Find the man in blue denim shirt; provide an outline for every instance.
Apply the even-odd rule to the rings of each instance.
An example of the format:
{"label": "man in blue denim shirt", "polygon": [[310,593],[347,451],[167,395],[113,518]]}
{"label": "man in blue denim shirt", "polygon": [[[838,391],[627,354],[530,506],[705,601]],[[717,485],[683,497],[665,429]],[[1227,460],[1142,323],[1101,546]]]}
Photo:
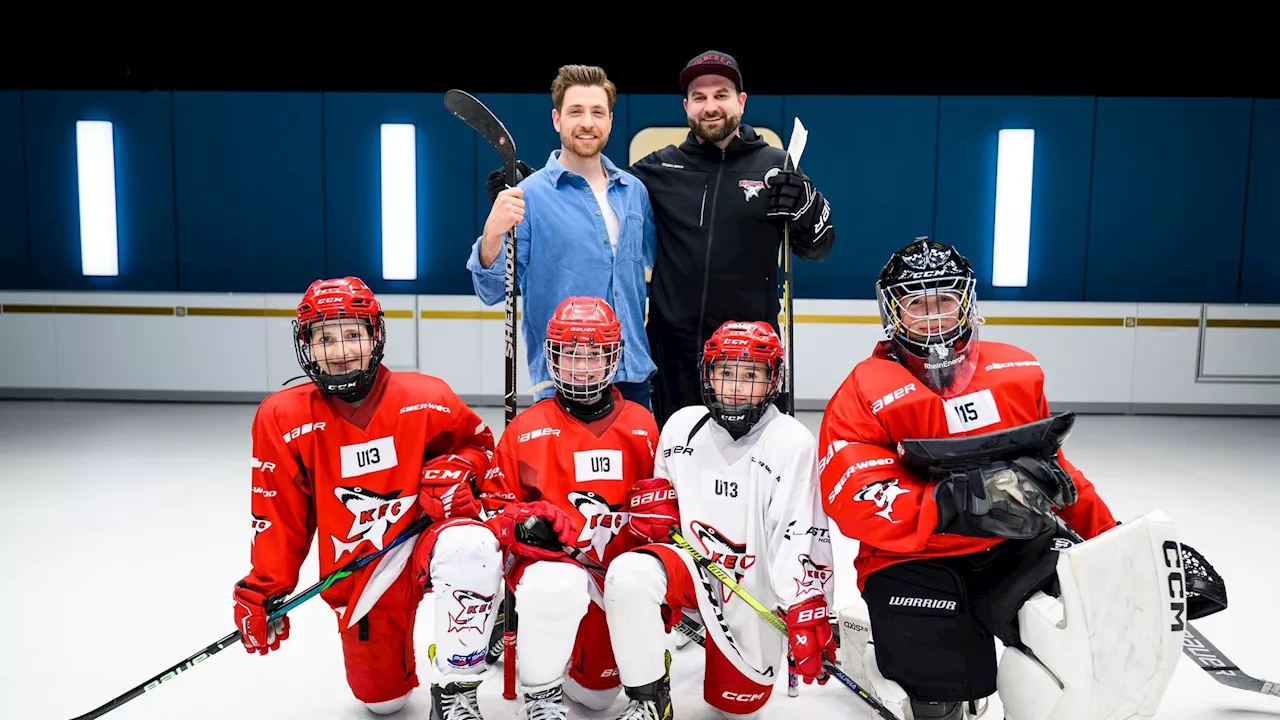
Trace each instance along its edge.
{"label": "man in blue denim shirt", "polygon": [[544,167],[499,193],[467,263],[477,295],[487,305],[495,305],[505,299],[505,233],[514,226],[517,234],[516,282],[523,301],[522,330],[535,401],[554,396],[555,390],[545,361],[544,344],[547,324],[557,305],[569,295],[601,297],[613,307],[621,323],[624,343],[621,366],[614,382],[625,398],[650,408],[649,379],[657,370],[650,356],[644,322],[647,295],[646,272],[654,263],[656,232],[646,186],[602,154],[611,130],[616,89],[599,67],[564,66],[552,83],[553,123],[562,140],[561,149],[551,153]]}

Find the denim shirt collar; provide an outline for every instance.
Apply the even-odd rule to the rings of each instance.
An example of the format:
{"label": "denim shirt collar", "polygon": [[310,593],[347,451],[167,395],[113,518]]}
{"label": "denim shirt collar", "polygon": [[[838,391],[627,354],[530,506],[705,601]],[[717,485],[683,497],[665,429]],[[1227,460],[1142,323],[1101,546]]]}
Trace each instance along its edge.
{"label": "denim shirt collar", "polygon": [[[544,168],[549,172],[549,178],[553,186],[558,186],[562,179],[571,182],[575,179],[585,180],[565,169],[558,160],[563,149],[555,149],[550,153]],[[605,154],[601,152],[600,157],[605,174],[611,184],[615,182],[624,185],[630,185],[633,179],[621,172],[614,162]]]}

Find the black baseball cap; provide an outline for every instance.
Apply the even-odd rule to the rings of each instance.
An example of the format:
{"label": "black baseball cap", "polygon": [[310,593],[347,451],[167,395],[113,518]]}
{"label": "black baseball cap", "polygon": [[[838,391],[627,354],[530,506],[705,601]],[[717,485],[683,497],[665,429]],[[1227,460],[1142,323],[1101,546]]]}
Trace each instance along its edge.
{"label": "black baseball cap", "polygon": [[742,78],[737,62],[732,56],[719,51],[709,50],[698,55],[689,61],[680,74],[680,81],[682,92],[687,94],[687,90],[692,81],[699,77],[707,75],[721,75],[731,80],[739,92],[743,92]]}

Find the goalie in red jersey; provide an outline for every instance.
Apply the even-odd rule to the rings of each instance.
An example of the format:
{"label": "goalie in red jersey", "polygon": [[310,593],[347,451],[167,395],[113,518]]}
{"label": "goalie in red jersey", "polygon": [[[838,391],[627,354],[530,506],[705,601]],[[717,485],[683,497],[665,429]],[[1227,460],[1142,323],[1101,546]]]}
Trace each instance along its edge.
{"label": "goalie in red jersey", "polygon": [[[902,718],[960,720],[998,690],[1007,718],[1052,720],[1151,717],[1172,675],[1183,640],[1167,598],[1169,578],[1161,548],[1176,538],[1169,518],[1156,511],[1119,526],[1090,481],[1062,453],[1075,416],[1050,413],[1042,367],[1036,357],[1013,344],[978,339],[977,277],[966,258],[954,248],[920,237],[891,256],[875,284],[885,336],[869,357],[856,364],[826,407],[819,432],[819,468],[824,510],[845,535],[860,542],[854,565],[867,614],[852,605],[840,611],[844,672]],[[993,639],[1006,646],[998,665]]]}
{"label": "goalie in red jersey", "polygon": [[608,303],[595,297],[569,297],[560,303],[548,324],[544,355],[557,393],[520,412],[502,434],[492,468],[482,484],[485,504],[501,511],[491,522],[508,554],[507,586],[514,592],[519,619],[516,675],[523,694],[523,714],[531,718],[566,718],[565,696],[594,711],[605,710],[619,694],[620,684],[603,607],[603,580],[558,549],[526,542],[516,528],[535,517],[553,530],[561,544],[580,548],[593,562],[606,566],[628,549],[665,535],[675,523],[673,507],[644,504],[641,495],[666,481],[652,480],[658,432],[653,415],[641,405],[625,399],[613,384],[623,353],[620,323]]}
{"label": "goalie in red jersey", "polygon": [[372,291],[355,277],[313,282],[299,303],[293,331],[299,364],[312,382],[278,390],[261,403],[252,423],[252,570],[234,586],[234,615],[246,650],[263,654],[279,649],[290,633],[287,615],[269,623],[267,617],[297,586],[300,567],[317,535],[321,577],[361,555],[380,550],[424,512],[433,519],[429,528],[320,594],[336,614],[349,686],[355,697],[377,714],[400,711],[418,682],[413,641],[415,614],[425,589],[435,591],[435,651],[430,670],[434,717],[477,717],[475,691],[486,670],[486,643],[497,615],[494,600],[501,583],[500,547],[493,531],[479,520],[480,504],[472,483],[489,470],[495,443],[491,430],[442,379],[414,372],[394,372],[381,365],[386,341],[384,314]]}

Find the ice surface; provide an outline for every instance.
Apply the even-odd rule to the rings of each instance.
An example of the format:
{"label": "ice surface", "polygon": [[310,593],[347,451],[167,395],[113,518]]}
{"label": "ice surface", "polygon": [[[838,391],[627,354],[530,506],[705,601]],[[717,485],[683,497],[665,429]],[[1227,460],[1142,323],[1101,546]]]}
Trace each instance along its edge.
{"label": "ice surface", "polygon": [[[0,402],[0,537],[7,561],[0,606],[6,629],[0,651],[0,717],[9,720],[64,720],[86,712],[232,631],[231,586],[247,572],[251,405]],[[1223,651],[1254,676],[1280,680],[1279,636],[1273,623],[1280,479],[1276,459],[1280,421],[1268,419],[1082,416],[1065,450],[1091,480],[1122,521],[1158,506],[1179,522],[1183,539],[1203,552],[1227,582],[1231,607],[1196,624]],[[174,681],[106,715],[111,720],[375,718],[347,690],[334,616],[323,602],[315,598],[292,613],[292,634],[279,651],[260,658],[234,645]],[[1280,717],[1280,699],[1226,688],[1184,658],[1157,717],[1162,719]],[[871,718],[863,702],[834,680],[823,687],[802,685],[799,698],[786,697],[784,675],[761,718]],[[676,718],[718,718],[701,698],[702,651],[693,643],[674,653],[673,694]],[[857,544],[834,531],[837,564],[835,606],[859,602],[850,563]],[[502,699],[500,676],[481,686],[481,709],[488,720],[515,718],[519,702]],[[429,595],[420,612],[416,635],[419,663],[424,665],[431,632]],[[397,718],[427,718],[430,692],[423,686]],[[571,704],[572,718],[613,718],[626,702],[622,695],[609,710],[595,713]],[[301,588],[317,580],[314,550],[304,566]],[[497,431],[502,426],[502,408],[484,408],[481,412]],[[817,431],[818,413],[800,413],[809,428]],[[997,698],[985,717],[1002,717]]]}

